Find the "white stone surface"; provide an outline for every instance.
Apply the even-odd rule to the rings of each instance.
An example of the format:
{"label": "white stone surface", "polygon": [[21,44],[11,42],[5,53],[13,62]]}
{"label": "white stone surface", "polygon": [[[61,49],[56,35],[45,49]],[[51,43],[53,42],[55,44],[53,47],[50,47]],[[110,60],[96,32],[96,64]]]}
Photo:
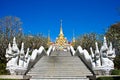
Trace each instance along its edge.
{"label": "white stone surface", "polygon": [[12,48],[10,43],[9,42],[8,49],[6,49],[6,55],[5,55],[7,59],[8,62],[7,63],[6,68],[10,73],[11,74],[13,75],[20,74],[20,75],[25,73],[29,64],[30,58],[29,52],[28,51],[25,57],[24,48],[24,43],[21,44],[21,50],[19,50],[19,49],[16,42],[16,38],[14,36]]}
{"label": "white stone surface", "polygon": [[98,46],[98,45],[97,41],[95,44],[96,46],[95,55],[96,61],[96,65],[97,67],[101,66],[100,53]]}
{"label": "white stone surface", "polygon": [[[82,49],[81,45],[80,47],[79,45],[77,49],[76,52],[72,46],[68,46],[67,49],[64,49],[68,51],[66,51],[60,52],[62,51],[56,51],[55,46],[50,46],[47,52],[45,50],[43,46],[42,46],[38,49],[34,49],[32,52],[31,57],[29,54],[29,49],[28,47],[27,51],[25,55],[24,47],[24,43],[21,44],[21,48],[20,51],[17,45],[15,37],[14,36],[12,47],[10,43],[9,44],[7,49],[6,50],[6,55],[5,55],[7,59],[8,62],[7,63],[6,69],[10,71],[11,74],[25,74],[25,73],[27,70],[29,66],[30,62],[35,63],[36,59],[41,55],[43,54],[47,55],[50,59],[46,58],[48,60],[53,60],[50,58],[57,58],[58,60],[55,59],[55,60],[59,62],[59,60],[61,61],[60,59],[63,59],[64,61],[65,56],[67,58],[74,56],[79,56],[87,66],[95,72],[96,73],[97,71],[99,75],[99,72],[102,72],[102,74],[107,75],[111,72],[110,71],[114,69],[114,65],[113,61],[116,56],[115,54],[115,50],[112,46],[112,42],[108,47],[107,41],[105,36],[104,39],[104,40],[103,44],[99,50],[97,41],[96,44],[95,42],[96,48],[94,52],[92,49],[92,47],[90,48],[91,54],[90,56],[88,52],[86,49]],[[60,65],[58,67],[64,63],[65,62],[61,63],[61,62],[58,64],[56,65]],[[70,73],[71,76],[74,75],[69,72],[68,71],[68,75]],[[66,54],[66,53],[70,53],[71,54]],[[54,57],[49,57],[49,56],[53,56]],[[73,59],[72,57],[70,60],[70,62],[72,58]],[[42,66],[44,65],[41,65],[42,63],[40,65]],[[56,69],[60,70],[58,68]],[[60,56],[58,57],[55,56]],[[48,64],[51,65],[53,64]],[[63,56],[64,58],[62,58]],[[65,60],[67,60],[66,58]],[[67,67],[69,67],[68,65]],[[83,70],[85,70],[84,68]],[[57,76],[57,73],[56,74]]]}
{"label": "white stone surface", "polygon": [[75,56],[75,51],[73,47],[71,46],[70,45],[70,50],[73,56],[74,54]]}
{"label": "white stone surface", "polygon": [[[102,74],[105,75],[109,75],[111,70],[112,70],[114,69],[114,65],[113,61],[116,55],[115,54],[115,49],[112,48],[112,44],[111,42],[109,48],[107,42],[106,37],[104,37],[104,41],[102,46],[101,47],[99,51],[97,42],[94,44],[96,44],[95,57],[94,55],[95,58],[96,66],[93,67],[93,70],[96,72],[100,71],[99,72],[102,71]],[[98,74],[100,73],[96,73]]]}
{"label": "white stone surface", "polygon": [[111,42],[109,48],[107,42],[106,37],[104,37],[104,41],[103,44],[99,50],[98,45],[97,41],[95,44],[96,48],[94,52],[93,53],[92,47],[90,47],[91,55],[89,55],[88,51],[86,49],[82,49],[81,45],[80,47],[79,45],[75,53],[74,54],[74,55],[79,56],[80,56],[80,57],[87,65],[90,69],[92,69],[95,73],[98,72],[99,74],[97,75],[101,74],[105,75],[109,75],[111,70],[115,69],[114,68],[114,64],[113,61],[116,55],[115,54],[115,50],[116,49],[112,48],[112,44]]}
{"label": "white stone surface", "polygon": [[24,47],[24,43],[22,42],[20,51],[19,49],[16,42],[16,38],[14,37],[12,46],[12,48],[10,43],[9,42],[8,48],[6,50],[6,55],[5,55],[7,59],[8,62],[7,63],[6,69],[11,73],[9,74],[15,75],[19,75],[17,74],[21,75],[25,74],[28,68],[30,68],[29,65],[30,61],[32,64],[30,64],[30,65],[34,64],[36,60],[41,54],[42,53],[46,54],[46,51],[45,51],[43,46],[42,46],[38,49],[36,49],[32,51],[32,55],[30,57],[29,53],[29,49],[28,47],[27,51],[25,55]]}
{"label": "white stone surface", "polygon": [[52,44],[48,49],[47,54],[49,56],[53,49],[54,52],[55,48],[56,47],[53,48]]}

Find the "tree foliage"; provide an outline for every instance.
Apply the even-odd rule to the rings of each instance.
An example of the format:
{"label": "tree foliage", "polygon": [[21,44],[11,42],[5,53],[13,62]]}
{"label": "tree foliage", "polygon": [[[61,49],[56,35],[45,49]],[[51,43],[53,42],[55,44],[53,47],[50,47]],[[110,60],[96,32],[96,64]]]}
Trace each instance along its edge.
{"label": "tree foliage", "polygon": [[31,49],[29,50],[37,49],[41,46],[44,46],[45,50],[48,46],[47,45],[47,38],[40,34],[41,35],[27,35],[20,37],[22,38],[17,37],[17,42],[19,45],[18,44],[19,48],[21,47],[21,43],[24,42],[25,43],[24,48],[26,51],[28,47],[29,48]]}
{"label": "tree foliage", "polygon": [[43,47],[47,48],[47,38],[40,34],[41,35],[22,35],[24,34],[22,30],[22,23],[20,19],[20,18],[12,16],[6,16],[2,18],[0,18],[0,74],[6,74],[7,72],[5,69],[6,65],[6,61],[7,63],[5,56],[6,50],[8,46],[9,41],[11,44],[14,36],[15,37],[16,37],[17,44],[20,50],[21,46],[21,43],[24,42],[25,44],[24,48],[26,53],[27,48],[30,48],[31,52],[32,52],[33,49],[37,48],[37,49],[41,46],[45,46]]}
{"label": "tree foliage", "polygon": [[0,32],[4,38],[5,39],[7,40],[14,37],[15,36],[16,36],[20,35],[18,36],[22,35],[22,23],[20,19],[20,18],[13,16],[6,16],[0,19]]}
{"label": "tree foliage", "polygon": [[12,41],[10,40],[15,36],[20,36],[18,37],[22,36],[22,24],[21,20],[17,17],[11,16],[6,16],[2,18],[0,18],[0,60],[5,61],[5,57],[4,57],[7,46],[7,44],[10,42],[8,41]]}
{"label": "tree foliage", "polygon": [[5,69],[6,64],[6,60],[5,56],[6,50],[7,47],[9,42],[11,41],[14,36],[20,36],[18,37],[22,36],[22,24],[21,20],[17,17],[11,16],[7,16],[0,18],[0,65],[1,63],[0,68],[0,74],[5,74],[7,71]]}
{"label": "tree foliage", "polygon": [[107,39],[113,43],[113,47],[114,47],[117,55],[120,55],[120,22],[115,24],[114,24],[110,26],[106,33],[106,35]]}
{"label": "tree foliage", "polygon": [[120,55],[117,55],[114,60],[114,66],[116,69],[120,69]]}
{"label": "tree foliage", "polygon": [[76,38],[75,48],[78,48],[76,47],[80,45],[83,49],[87,49],[90,54],[90,47],[94,47],[92,48],[95,49],[95,42],[97,41],[100,47],[101,43],[102,37],[101,39],[102,35],[99,35],[95,33],[88,33],[90,34],[85,34],[81,36],[78,36],[77,40]]}
{"label": "tree foliage", "polygon": [[113,47],[115,48],[115,52],[117,56],[116,57],[114,61],[115,67],[116,69],[120,69],[120,22],[115,24],[114,24],[110,26],[106,33],[106,35],[107,39],[113,43]]}

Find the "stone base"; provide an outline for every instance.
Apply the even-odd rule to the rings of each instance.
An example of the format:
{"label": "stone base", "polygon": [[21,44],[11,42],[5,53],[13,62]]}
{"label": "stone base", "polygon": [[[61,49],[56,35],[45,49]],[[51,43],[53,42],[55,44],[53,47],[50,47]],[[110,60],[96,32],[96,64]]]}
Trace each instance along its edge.
{"label": "stone base", "polygon": [[96,75],[110,75],[112,70],[115,68],[105,67],[96,67],[98,68],[94,68],[93,70]]}
{"label": "stone base", "polygon": [[28,69],[17,68],[17,69],[14,67],[10,67],[12,68],[7,68],[5,69],[9,71],[11,75],[24,75],[27,70]]}
{"label": "stone base", "polygon": [[32,76],[24,75],[0,75],[0,79],[30,79],[31,77]]}

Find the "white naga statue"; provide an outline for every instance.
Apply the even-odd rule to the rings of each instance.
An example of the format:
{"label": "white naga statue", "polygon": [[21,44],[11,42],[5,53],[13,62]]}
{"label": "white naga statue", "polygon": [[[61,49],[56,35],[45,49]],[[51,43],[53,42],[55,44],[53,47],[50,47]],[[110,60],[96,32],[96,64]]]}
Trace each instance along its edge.
{"label": "white naga statue", "polygon": [[8,48],[6,50],[6,55],[5,55],[7,59],[8,63],[7,61],[6,69],[10,71],[10,74],[24,74],[27,69],[30,59],[30,56],[28,51],[30,50],[28,50],[26,55],[25,56],[24,49],[24,43],[22,43],[21,48],[21,50],[19,50],[18,46],[17,46],[15,37],[14,36],[12,48],[10,43],[9,42]]}
{"label": "white naga statue", "polygon": [[24,48],[24,43],[22,43],[21,48],[19,55],[19,59],[18,63],[19,61],[19,66],[22,67],[24,66],[25,59]]}
{"label": "white naga statue", "polygon": [[116,55],[115,54],[115,50],[112,46],[112,43],[110,43],[109,48],[106,40],[106,37],[104,37],[104,41],[102,46],[99,50],[98,44],[99,43],[95,42],[95,48],[96,48],[94,52],[91,46],[90,48],[91,54],[90,56],[88,52],[86,49],[82,49],[82,47],[80,46],[78,46],[76,51],[75,52],[72,46],[70,48],[71,53],[72,51],[73,56],[78,55],[76,56],[80,56],[80,57],[84,62],[85,63],[90,67],[88,68],[90,68],[97,74],[103,74],[107,75],[111,73],[109,72],[114,69],[114,65],[113,61]]}
{"label": "white naga statue", "polygon": [[27,51],[25,56],[24,67],[27,68],[28,68],[29,63],[31,59],[31,56],[29,54],[29,48],[27,48]]}
{"label": "white naga statue", "polygon": [[112,47],[112,43],[110,41],[110,45],[107,52],[108,58],[112,60],[113,61],[116,56],[115,52],[115,48]]}
{"label": "white naga statue", "polygon": [[95,56],[96,62],[96,66],[99,66],[97,67],[101,66],[100,56],[100,52],[98,47],[98,43],[96,41],[95,46],[96,44]]}
{"label": "white naga statue", "polygon": [[112,48],[112,43],[110,43],[109,49],[108,47],[107,40],[106,42],[106,37],[104,37],[104,41],[102,47],[100,48],[100,52],[99,50],[97,42],[95,43],[96,47],[95,54],[93,53],[92,48],[90,48],[91,52],[91,55],[95,55],[93,56],[92,57],[92,65],[95,61],[95,67],[93,64],[93,71],[95,69],[104,71],[106,73],[104,74],[109,74],[110,71],[114,69],[114,65],[113,61],[116,55],[115,54],[115,49]]}
{"label": "white naga statue", "polygon": [[102,66],[111,67],[109,68],[114,68],[114,65],[113,60],[115,57],[115,51],[116,50],[112,49],[112,44],[111,42],[109,47],[111,48],[108,48],[106,38],[105,36],[104,39],[103,45],[100,50],[101,56]]}
{"label": "white naga statue", "polygon": [[90,47],[91,55],[91,60],[92,68],[94,68],[96,66],[95,61],[95,55],[94,55],[92,47]]}
{"label": "white naga statue", "polygon": [[[21,48],[20,51],[17,45],[15,37],[14,36],[12,48],[10,42],[7,49],[6,48],[6,53],[5,57],[6,57],[8,62],[7,63],[6,68],[10,73],[11,74],[18,74],[22,75],[26,73],[26,72],[29,67],[29,65],[35,64],[34,63],[34,62],[37,58],[37,57],[41,55],[41,53],[43,53],[47,54],[43,46],[42,46],[37,50],[38,49],[33,50],[31,56],[29,54],[29,49],[28,47],[27,51],[25,55],[24,47],[24,43],[21,44]],[[31,63],[31,64],[28,63],[32,62]]]}
{"label": "white naga statue", "polygon": [[9,60],[7,64],[7,68],[11,67],[12,66],[17,66],[17,62],[19,53],[19,50],[16,43],[15,38],[13,40],[13,44],[12,48],[10,43],[9,42],[8,49],[6,49],[6,55],[5,55],[7,59],[8,60]]}

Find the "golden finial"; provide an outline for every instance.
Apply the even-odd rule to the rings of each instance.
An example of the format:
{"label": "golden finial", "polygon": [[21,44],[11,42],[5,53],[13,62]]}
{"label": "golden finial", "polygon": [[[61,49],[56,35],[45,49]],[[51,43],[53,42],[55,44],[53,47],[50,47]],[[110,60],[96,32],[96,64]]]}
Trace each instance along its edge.
{"label": "golden finial", "polygon": [[73,29],[73,34],[72,43],[71,43],[73,47],[75,44],[75,39],[74,35],[74,31]]}
{"label": "golden finial", "polygon": [[48,30],[48,46],[50,42],[50,30]]}
{"label": "golden finial", "polygon": [[63,35],[62,24],[62,19],[60,22],[60,35]]}
{"label": "golden finial", "polygon": [[62,18],[60,21],[60,25],[62,28]]}

